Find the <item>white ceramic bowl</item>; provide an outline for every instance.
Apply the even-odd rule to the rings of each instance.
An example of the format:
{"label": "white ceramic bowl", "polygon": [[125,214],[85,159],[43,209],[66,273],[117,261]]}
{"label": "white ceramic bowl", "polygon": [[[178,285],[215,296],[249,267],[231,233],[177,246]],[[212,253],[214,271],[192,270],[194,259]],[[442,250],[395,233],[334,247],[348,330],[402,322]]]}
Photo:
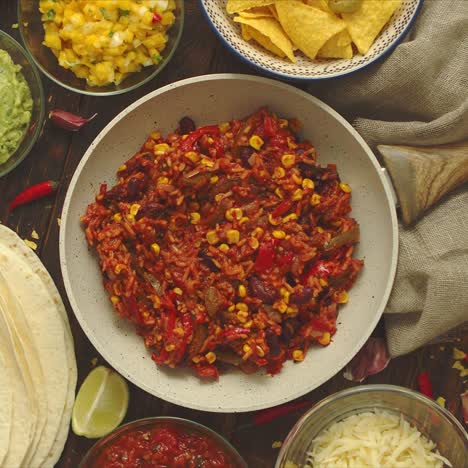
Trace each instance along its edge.
{"label": "white ceramic bowl", "polygon": [[[396,267],[398,243],[396,213],[389,187],[375,157],[357,132],[340,116],[325,104],[301,90],[272,80],[250,76],[225,74],[201,76],[177,82],[157,90],[135,102],[108,124],[91,145],[81,161],[70,184],[63,210],[60,237],[60,254],[63,277],[69,299],[78,320],[90,340],[107,361],[125,377],[149,393],[180,405],[206,411],[227,412],[251,411],[280,404],[303,395],[317,387],[342,369],[364,344],[380,318],[391,289]],[[356,255],[365,259],[366,264],[357,282],[350,293],[350,302],[340,310],[338,330],[330,347],[311,350],[302,364],[287,362],[281,373],[272,378],[265,375],[248,375],[235,371],[222,375],[217,382],[202,382],[188,369],[172,370],[156,366],[132,326],[117,317],[104,290],[96,256],[88,249],[79,219],[98,192],[100,183],[114,184],[116,169],[134,154],[155,127],[166,133],[176,128],[181,117],[188,115],[200,126],[246,116],[264,105],[283,116],[299,118],[303,124],[302,136],[306,137],[317,146],[320,164],[336,162],[342,179],[353,187],[353,215],[361,225],[362,237]]]}
{"label": "white ceramic bowl", "polygon": [[199,0],[206,17],[215,31],[226,45],[243,60],[265,72],[284,79],[301,80],[314,80],[334,78],[352,73],[365,67],[389,54],[404,37],[418,14],[424,0],[403,0],[400,6],[383,29],[368,52],[365,56],[358,54],[351,59],[320,59],[312,60],[301,54],[296,54],[296,63],[294,64],[285,59],[278,57],[259,46],[253,41],[247,42],[242,38],[240,24],[233,22],[233,15],[229,15],[226,11],[227,0]]}

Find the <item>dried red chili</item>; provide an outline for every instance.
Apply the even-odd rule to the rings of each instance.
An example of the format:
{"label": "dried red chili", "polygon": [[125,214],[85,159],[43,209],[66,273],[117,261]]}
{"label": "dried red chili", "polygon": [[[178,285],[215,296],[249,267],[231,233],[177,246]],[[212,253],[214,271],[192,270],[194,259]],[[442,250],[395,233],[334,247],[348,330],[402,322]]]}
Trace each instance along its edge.
{"label": "dried red chili", "polygon": [[9,209],[11,211],[17,207],[28,203],[45,197],[52,194],[56,191],[58,187],[58,183],[54,181],[47,181],[32,186],[28,188],[16,196],[10,204]]}
{"label": "dried red chili", "polygon": [[219,135],[220,131],[219,127],[215,125],[209,126],[201,127],[190,133],[186,139],[181,142],[180,149],[183,151],[187,151],[192,150],[195,143],[204,135],[208,134],[215,135]]}
{"label": "dried red chili", "polygon": [[418,384],[420,392],[424,395],[430,398],[433,398],[433,393],[432,386],[430,381],[429,374],[426,372],[422,373],[420,373],[417,378],[418,380]]}
{"label": "dried red chili", "polygon": [[311,405],[311,402],[307,401],[297,402],[289,403],[275,407],[264,410],[259,411],[255,413],[253,417],[253,421],[255,425],[260,425],[268,423],[278,418],[295,412],[299,410],[307,407]]}

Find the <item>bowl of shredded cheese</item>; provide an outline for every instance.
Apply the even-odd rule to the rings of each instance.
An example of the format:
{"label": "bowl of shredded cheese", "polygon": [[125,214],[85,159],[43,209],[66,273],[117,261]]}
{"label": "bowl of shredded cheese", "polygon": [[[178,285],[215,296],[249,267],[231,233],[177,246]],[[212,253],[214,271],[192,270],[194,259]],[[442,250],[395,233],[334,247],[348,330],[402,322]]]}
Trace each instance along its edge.
{"label": "bowl of shredded cheese", "polygon": [[366,385],[352,388],[339,392],[326,398],[317,404],[298,421],[285,440],[274,468],[340,468],[344,467],[375,468],[421,467],[426,468],[467,467],[468,437],[466,431],[453,415],[434,401],[416,392],[402,387],[387,385]]}
{"label": "bowl of shredded cheese", "polygon": [[182,33],[184,20],[184,0],[18,0],[19,28],[25,45],[39,68],[48,77],[65,88],[84,94],[101,96],[118,94],[130,91],[146,83],[157,75],[169,61],[176,49]]}

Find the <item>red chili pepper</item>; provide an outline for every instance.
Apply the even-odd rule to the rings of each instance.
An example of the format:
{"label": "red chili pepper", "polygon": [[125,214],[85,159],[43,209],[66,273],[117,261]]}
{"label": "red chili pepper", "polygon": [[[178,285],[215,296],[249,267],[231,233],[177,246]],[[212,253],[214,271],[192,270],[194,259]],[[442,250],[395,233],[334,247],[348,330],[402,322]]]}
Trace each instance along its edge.
{"label": "red chili pepper", "polygon": [[312,267],[307,274],[306,277],[314,276],[325,277],[330,276],[331,272],[329,265],[330,262],[328,262],[324,260],[318,260]]}
{"label": "red chili pepper", "polygon": [[253,417],[253,421],[255,425],[260,425],[268,423],[278,418],[295,412],[299,410],[307,407],[311,405],[311,402],[307,401],[297,402],[289,403],[275,407],[259,411],[255,413]]}
{"label": "red chili pepper", "polygon": [[312,325],[313,330],[327,332],[325,331],[330,331],[330,327],[329,323],[324,320],[323,318],[319,317],[315,317],[310,320],[311,327]]}
{"label": "red chili pepper", "polygon": [[217,370],[216,366],[210,365],[206,365],[204,366],[196,366],[195,368],[197,373],[200,377],[207,378],[213,378],[217,379],[219,376],[218,370]]}
{"label": "red chili pepper", "polygon": [[153,13],[152,23],[155,24],[161,21],[162,20],[162,16],[156,12]]}
{"label": "red chili pepper", "polygon": [[188,151],[193,149],[193,146],[199,138],[206,134],[217,135],[221,132],[217,125],[213,125],[211,126],[201,127],[190,133],[186,139],[182,141],[179,148],[183,151]]}
{"label": "red chili pepper", "polygon": [[86,118],[61,110],[56,109],[49,112],[49,118],[53,124],[60,128],[71,131],[76,131],[80,130],[83,126],[92,120],[97,116],[97,112],[92,117]]}
{"label": "red chili pepper", "polygon": [[176,362],[180,362],[184,356],[188,343],[192,339],[193,333],[193,329],[192,318],[191,314],[187,313],[182,316],[181,321],[184,332],[184,337],[182,342],[177,351]]}
{"label": "red chili pepper", "polygon": [[432,399],[433,397],[433,393],[432,386],[430,381],[429,374],[426,372],[422,373],[420,373],[417,378],[418,380],[418,384],[420,392],[424,395]]}
{"label": "red chili pepper", "polygon": [[[164,340],[166,344],[172,338],[176,323],[177,315],[177,311],[173,301],[174,301],[174,295],[173,291],[171,291],[162,297],[161,303],[168,311],[167,317],[167,321]],[[153,352],[152,358],[156,363],[161,364],[165,362],[168,356],[168,352],[164,346],[161,352],[157,357]]]}
{"label": "red chili pepper", "polygon": [[18,206],[40,199],[52,194],[56,191],[58,187],[58,183],[54,181],[47,181],[32,186],[28,188],[16,196],[10,204],[9,209],[11,211],[15,209]]}
{"label": "red chili pepper", "polygon": [[241,339],[245,338],[250,334],[250,330],[245,328],[239,327],[233,327],[235,328],[228,329],[223,332],[220,336],[221,337],[218,338],[223,339],[227,342],[233,341],[237,339]]}
{"label": "red chili pepper", "polygon": [[292,201],[288,200],[284,200],[278,205],[272,213],[272,218],[276,218],[282,215],[288,211],[291,207],[292,205]]}
{"label": "red chili pepper", "polygon": [[276,120],[267,113],[265,113],[263,126],[264,124],[264,132],[266,136],[271,137],[272,137],[277,133],[278,127]]}
{"label": "red chili pepper", "polygon": [[291,264],[294,258],[294,254],[291,252],[286,252],[277,258],[277,263],[280,266],[286,266]]}
{"label": "red chili pepper", "polygon": [[258,250],[258,253],[255,262],[254,269],[260,272],[263,272],[267,270],[272,266],[275,259],[275,248],[279,240],[275,239],[274,240],[266,241],[261,244]]}

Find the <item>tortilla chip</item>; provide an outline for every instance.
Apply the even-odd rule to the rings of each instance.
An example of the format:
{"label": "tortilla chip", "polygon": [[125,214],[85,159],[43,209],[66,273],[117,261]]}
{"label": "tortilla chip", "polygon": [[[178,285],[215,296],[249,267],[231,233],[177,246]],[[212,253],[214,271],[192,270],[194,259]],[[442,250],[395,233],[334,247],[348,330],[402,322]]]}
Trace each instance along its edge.
{"label": "tortilla chip", "polygon": [[349,59],[353,57],[353,51],[351,43],[352,41],[350,36],[347,30],[344,30],[329,39],[319,51],[318,53],[318,57],[329,58],[338,58]]}
{"label": "tortilla chip", "polygon": [[247,18],[240,16],[236,16],[233,21],[250,26],[248,33],[259,43],[264,47],[275,54],[282,57],[287,56],[294,64],[295,60],[293,52],[293,47],[291,42],[280,25],[275,19],[266,17],[260,18]]}
{"label": "tortilla chip", "polygon": [[312,59],[316,57],[318,52],[330,38],[345,29],[346,25],[341,19],[336,16],[330,14],[296,0],[279,0],[275,3],[281,25],[286,33],[295,45],[307,56]]}
{"label": "tortilla chip", "polygon": [[305,0],[305,3],[310,6],[314,7],[328,13],[333,14],[334,14],[332,10],[329,8],[328,1],[326,0]]}
{"label": "tortilla chip", "polygon": [[245,25],[246,24],[241,24],[241,33],[244,40],[249,41],[253,38],[251,35],[249,30],[250,30],[249,26]]}
{"label": "tortilla chip", "polygon": [[379,33],[402,2],[402,0],[362,0],[360,8],[356,11],[352,13],[343,13],[342,16],[353,41],[362,55],[366,54],[374,42]]}
{"label": "tortilla chip", "polygon": [[272,15],[278,22],[279,20],[279,18],[276,9],[275,5],[273,4],[274,5],[269,5],[268,8],[269,8]]}
{"label": "tortilla chip", "polygon": [[269,8],[269,7],[266,6],[264,7],[253,8],[253,9],[240,12],[239,15],[246,18],[254,18],[267,17],[271,17],[273,16]]}
{"label": "tortilla chip", "polygon": [[274,4],[274,0],[228,0],[227,2],[226,9],[229,14],[237,13],[257,7],[261,7],[270,5]]}

